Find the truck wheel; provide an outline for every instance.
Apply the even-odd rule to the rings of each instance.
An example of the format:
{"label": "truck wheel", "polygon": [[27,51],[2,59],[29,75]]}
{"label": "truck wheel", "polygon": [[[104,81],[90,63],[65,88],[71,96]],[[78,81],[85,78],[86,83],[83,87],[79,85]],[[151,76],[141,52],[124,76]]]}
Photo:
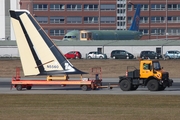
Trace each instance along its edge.
{"label": "truck wheel", "polygon": [[131,83],[127,80],[123,80],[120,82],[120,86],[121,90],[126,91],[132,90],[131,89]]}
{"label": "truck wheel", "polygon": [[158,91],[159,89],[159,84],[157,80],[150,80],[147,85],[148,89],[151,91]]}
{"label": "truck wheel", "polygon": [[22,85],[17,85],[16,88],[18,91],[22,90]]}
{"label": "truck wheel", "polygon": [[88,86],[86,85],[82,85],[81,88],[83,91],[87,91],[88,90]]}
{"label": "truck wheel", "polygon": [[88,55],[88,59],[91,59],[90,55],[89,57]]}

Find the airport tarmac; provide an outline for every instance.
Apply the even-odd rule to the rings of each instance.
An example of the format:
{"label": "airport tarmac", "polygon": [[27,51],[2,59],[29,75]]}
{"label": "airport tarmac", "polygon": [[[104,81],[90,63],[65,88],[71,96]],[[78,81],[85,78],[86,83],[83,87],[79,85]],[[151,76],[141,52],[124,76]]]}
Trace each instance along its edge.
{"label": "airport tarmac", "polygon": [[[81,86],[68,86],[64,87],[52,85],[50,86],[33,86],[31,90],[29,90],[23,89],[22,91],[18,91],[14,88],[11,89],[11,78],[0,78],[0,94],[104,94],[123,95],[180,95],[180,80],[179,78],[175,78],[173,79],[174,81],[173,86],[170,87],[165,89],[164,91],[155,91],[153,92],[148,90],[147,87],[141,87],[141,86],[135,91],[123,91],[118,87],[116,87],[112,89],[104,88],[97,90],[82,91],[80,87]],[[118,78],[104,78],[103,81],[103,85],[116,84],[118,84]],[[37,79],[35,78],[27,78],[30,79]],[[40,79],[44,79],[42,78],[37,78]]]}

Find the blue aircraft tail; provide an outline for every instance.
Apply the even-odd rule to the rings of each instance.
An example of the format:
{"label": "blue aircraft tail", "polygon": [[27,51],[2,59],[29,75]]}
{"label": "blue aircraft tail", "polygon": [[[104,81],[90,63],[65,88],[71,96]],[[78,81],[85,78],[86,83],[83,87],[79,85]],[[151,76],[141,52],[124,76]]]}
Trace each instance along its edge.
{"label": "blue aircraft tail", "polygon": [[134,31],[139,31],[139,28],[140,16],[141,4],[138,4],[136,10],[136,11],[134,15],[133,21],[129,29],[129,30]]}

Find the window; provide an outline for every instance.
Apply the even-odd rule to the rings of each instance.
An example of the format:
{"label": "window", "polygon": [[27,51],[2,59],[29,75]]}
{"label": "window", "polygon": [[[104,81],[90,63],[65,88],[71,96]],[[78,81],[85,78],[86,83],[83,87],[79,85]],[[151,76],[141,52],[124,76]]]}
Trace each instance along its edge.
{"label": "window", "polygon": [[168,4],[168,10],[180,10],[180,4]]}
{"label": "window", "polygon": [[98,23],[98,17],[84,17],[84,23]]}
{"label": "window", "polygon": [[140,29],[139,31],[144,35],[148,35],[149,34],[149,30],[147,29]]}
{"label": "window", "polygon": [[[148,4],[142,4],[141,6],[141,10],[144,11],[148,11],[149,9]],[[134,5],[134,10],[136,10],[137,6],[137,5],[138,4]]]}
{"label": "window", "polygon": [[40,24],[44,24],[48,23],[48,17],[44,16],[39,16],[41,17],[35,17],[35,18]]}
{"label": "window", "polygon": [[85,4],[84,6],[84,10],[87,11],[94,11],[98,10],[98,5],[96,4]]}
{"label": "window", "polygon": [[161,70],[161,67],[159,62],[153,62],[153,68],[156,70]]}
{"label": "window", "polygon": [[120,22],[120,26],[125,26],[125,22]]}
{"label": "window", "polygon": [[103,5],[101,5],[100,8],[102,10],[115,10],[116,8],[116,6],[112,4],[113,5],[105,4]]}
{"label": "window", "polygon": [[165,4],[152,4],[151,6],[151,10],[154,11],[160,10],[159,11],[167,9],[165,8]]}
{"label": "window", "polygon": [[57,16],[53,16],[53,18],[51,15],[50,19],[50,23],[57,23],[55,24],[60,23],[64,23],[65,19],[64,21],[64,17]]}
{"label": "window", "polygon": [[120,51],[120,55],[126,55],[126,52],[124,51]]}
{"label": "window", "polygon": [[82,17],[77,17],[73,16],[75,17],[71,16],[73,17],[67,17],[67,23],[82,23]]}
{"label": "window", "polygon": [[127,19],[128,23],[132,23],[132,17],[128,17]]}
{"label": "window", "polygon": [[165,23],[165,17],[156,16],[152,16],[154,17],[151,17],[151,23]]}
{"label": "window", "polygon": [[82,10],[82,6],[79,4],[67,4],[67,10],[71,11],[76,10],[74,11],[78,11]]}
{"label": "window", "polygon": [[149,21],[148,17],[140,17],[140,23],[149,23]]}
{"label": "window", "polygon": [[150,64],[146,63],[143,64],[143,69],[146,70],[150,70]]}
{"label": "window", "polygon": [[61,4],[50,4],[50,10],[53,11],[58,11],[65,10],[65,5]]}
{"label": "window", "polygon": [[168,19],[168,23],[180,23],[180,16],[169,16]]}
{"label": "window", "polygon": [[33,4],[33,10],[38,11],[47,11],[48,9],[48,5],[46,4]]}
{"label": "window", "polygon": [[148,11],[149,9],[148,5],[149,6],[148,4],[144,4],[142,5],[141,6],[141,10],[144,11]]}
{"label": "window", "polygon": [[125,9],[118,9],[117,12],[121,14],[125,13]]}
{"label": "window", "polygon": [[180,35],[180,28],[168,28],[168,34],[171,35]]}
{"label": "window", "polygon": [[115,23],[115,17],[101,17],[101,21],[100,19],[101,23]]}
{"label": "window", "polygon": [[124,8],[125,10],[126,6],[125,4],[124,4],[117,4],[117,8]]}
{"label": "window", "polygon": [[159,28],[154,28],[156,29],[151,29],[151,35],[165,35],[165,29]]}
{"label": "window", "polygon": [[65,30],[59,29],[51,29],[50,31],[50,35],[53,36],[60,36],[65,34],[64,31]]}
{"label": "window", "polygon": [[125,17],[117,17],[117,20],[125,20]]}
{"label": "window", "polygon": [[128,11],[132,11],[132,5],[128,4]]}

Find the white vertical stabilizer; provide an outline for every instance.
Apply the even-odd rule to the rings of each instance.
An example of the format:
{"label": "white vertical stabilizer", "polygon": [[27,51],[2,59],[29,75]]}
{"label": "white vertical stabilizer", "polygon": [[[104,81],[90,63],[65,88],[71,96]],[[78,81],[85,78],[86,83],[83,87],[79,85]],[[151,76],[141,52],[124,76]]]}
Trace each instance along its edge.
{"label": "white vertical stabilizer", "polygon": [[25,10],[10,10],[10,14],[12,23],[15,33],[18,48],[22,65],[24,73],[25,76],[34,75],[43,75],[64,74],[85,74],[85,72],[83,72],[74,67],[73,66],[64,56],[42,28],[35,19],[32,15],[30,15],[29,11]]}

